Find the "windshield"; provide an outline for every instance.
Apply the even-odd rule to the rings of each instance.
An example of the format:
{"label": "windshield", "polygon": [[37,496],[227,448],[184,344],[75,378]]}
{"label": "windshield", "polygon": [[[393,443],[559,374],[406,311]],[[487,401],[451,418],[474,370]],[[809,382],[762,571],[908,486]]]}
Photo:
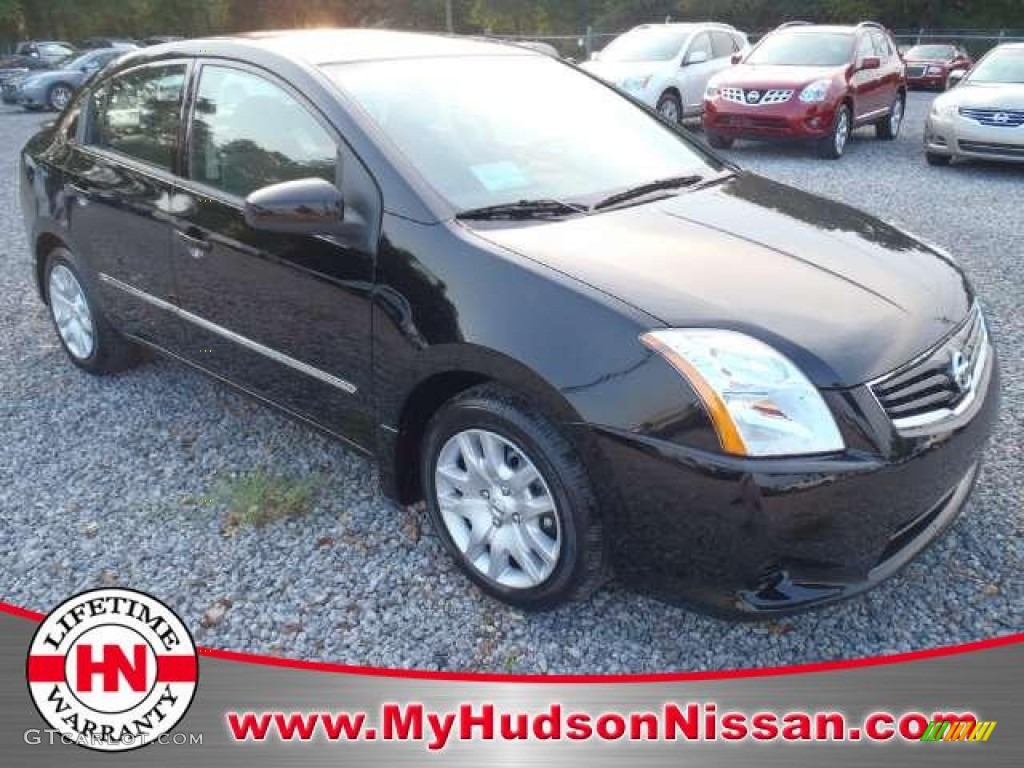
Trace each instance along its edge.
{"label": "windshield", "polygon": [[955,52],[953,46],[943,45],[919,45],[912,48],[906,52],[905,57],[909,59],[945,60],[955,58]]}
{"label": "windshield", "polygon": [[985,57],[970,73],[968,80],[972,83],[995,83],[1024,84],[1024,49],[997,51]]}
{"label": "windshield", "polygon": [[845,33],[824,33],[791,32],[772,34],[764,39],[747,58],[745,63],[750,64],[785,66],[812,66],[829,67],[842,66],[850,61],[852,54],[854,35]]}
{"label": "windshield", "polygon": [[721,167],[657,118],[608,87],[548,57],[515,55],[380,61],[330,65],[323,69],[366,110],[383,132],[436,190],[459,211],[526,200],[550,199],[587,204],[619,190],[665,177],[712,173]]}
{"label": "windshield", "polygon": [[77,70],[88,64],[96,59],[95,52],[90,52],[73,57],[68,57],[61,60],[59,64],[62,69],[69,70]]}
{"label": "windshield", "polygon": [[631,30],[612,41],[600,54],[600,60],[605,61],[637,62],[644,61],[668,61],[680,54],[685,43],[691,34],[691,30],[668,27],[651,27]]}

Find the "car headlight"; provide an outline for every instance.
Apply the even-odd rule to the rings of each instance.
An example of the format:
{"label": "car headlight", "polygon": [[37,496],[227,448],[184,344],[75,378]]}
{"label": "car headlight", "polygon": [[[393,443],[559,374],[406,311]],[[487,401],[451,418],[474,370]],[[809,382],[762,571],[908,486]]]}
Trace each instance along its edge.
{"label": "car headlight", "polygon": [[812,83],[802,90],[799,96],[800,101],[806,103],[819,103],[824,101],[828,94],[831,84],[831,80],[827,79],[822,79]]}
{"label": "car headlight", "polygon": [[622,82],[622,86],[625,90],[634,91],[641,91],[647,87],[652,77],[650,74],[646,76],[636,76],[627,78]]}
{"label": "car headlight", "polygon": [[762,457],[842,452],[844,443],[831,412],[816,388],[792,362],[768,345],[742,333],[713,329],[669,329],[649,332],[640,337],[641,342],[662,356],[691,384],[701,399],[713,423],[724,450],[731,454]]}
{"label": "car headlight", "polygon": [[928,74],[933,75],[938,75],[943,73],[944,69],[940,66],[936,66],[932,65],[934,66],[929,66],[927,70]]}
{"label": "car headlight", "polygon": [[707,85],[705,93],[705,99],[710,100],[716,98],[719,94],[719,89],[717,86]]}
{"label": "car headlight", "polygon": [[937,100],[932,104],[931,114],[933,117],[940,118],[949,118],[953,117],[956,111],[956,103]]}

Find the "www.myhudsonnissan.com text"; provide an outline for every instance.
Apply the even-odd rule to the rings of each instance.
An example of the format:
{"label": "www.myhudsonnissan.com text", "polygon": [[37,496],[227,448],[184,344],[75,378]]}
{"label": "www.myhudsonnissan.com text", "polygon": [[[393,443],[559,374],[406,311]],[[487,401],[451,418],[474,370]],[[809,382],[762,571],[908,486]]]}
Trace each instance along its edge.
{"label": "www.myhudsonnissan.com text", "polygon": [[987,742],[997,723],[980,720],[974,713],[902,712],[875,711],[856,721],[835,711],[745,712],[719,709],[715,703],[667,703],[658,711],[608,712],[597,714],[567,709],[557,703],[537,712],[501,711],[493,705],[464,704],[450,711],[431,711],[418,703],[385,703],[375,725],[367,712],[323,711],[289,712],[226,712],[225,719],[229,734],[235,741],[256,742],[271,740],[288,742],[329,741],[422,741],[430,751],[443,750],[454,741],[515,741],[528,739],[554,741],[808,741],[930,741]]}

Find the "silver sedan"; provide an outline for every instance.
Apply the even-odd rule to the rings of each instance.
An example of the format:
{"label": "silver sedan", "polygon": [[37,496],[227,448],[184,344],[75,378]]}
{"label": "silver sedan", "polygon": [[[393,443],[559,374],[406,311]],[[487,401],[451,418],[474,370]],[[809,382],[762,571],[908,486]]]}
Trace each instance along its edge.
{"label": "silver sedan", "polygon": [[924,140],[927,162],[932,165],[947,165],[955,158],[965,157],[1005,161],[1024,162],[1024,42],[999,46],[988,53],[962,80],[955,88],[936,98],[926,124]]}

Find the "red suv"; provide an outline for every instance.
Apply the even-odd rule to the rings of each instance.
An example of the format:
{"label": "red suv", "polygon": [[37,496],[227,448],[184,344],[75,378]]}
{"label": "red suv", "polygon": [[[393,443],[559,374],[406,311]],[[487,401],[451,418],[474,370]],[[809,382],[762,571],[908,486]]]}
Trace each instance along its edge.
{"label": "red suv", "polygon": [[734,58],[738,65],[725,70],[710,80],[704,99],[704,129],[709,143],[715,148],[728,148],[736,138],[814,140],[822,157],[841,158],[853,129],[868,124],[875,125],[878,138],[891,140],[897,137],[904,117],[907,87],[903,62],[887,29],[869,21],[855,26],[822,26],[792,21],[769,34],[744,56]]}

